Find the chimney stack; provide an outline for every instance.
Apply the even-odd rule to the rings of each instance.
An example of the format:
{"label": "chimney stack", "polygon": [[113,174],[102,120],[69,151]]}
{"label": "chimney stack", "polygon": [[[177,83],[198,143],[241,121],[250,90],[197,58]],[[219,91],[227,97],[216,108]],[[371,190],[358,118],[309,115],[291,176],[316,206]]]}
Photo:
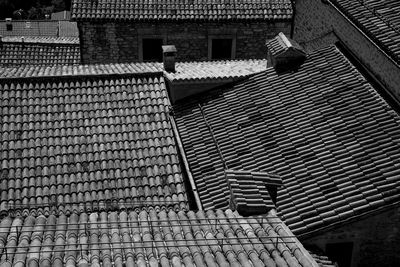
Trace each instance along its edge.
{"label": "chimney stack", "polygon": [[277,72],[283,72],[297,69],[303,64],[307,57],[305,50],[295,41],[288,38],[281,32],[274,38],[266,42],[266,45],[268,50],[267,63],[267,67],[274,67]]}
{"label": "chimney stack", "polygon": [[164,70],[167,72],[175,72],[175,60],[177,51],[175,46],[173,45],[164,45],[163,47],[162,45],[163,54],[163,58]]}

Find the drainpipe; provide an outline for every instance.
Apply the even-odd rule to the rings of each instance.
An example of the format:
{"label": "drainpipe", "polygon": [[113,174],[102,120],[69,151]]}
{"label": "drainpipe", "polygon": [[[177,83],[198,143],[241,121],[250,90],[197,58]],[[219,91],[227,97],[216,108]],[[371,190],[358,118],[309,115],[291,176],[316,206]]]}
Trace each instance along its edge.
{"label": "drainpipe", "polygon": [[173,116],[171,114],[169,117],[174,133],[180,153],[182,157],[183,164],[189,180],[190,184],[192,188],[196,204],[199,210],[203,210],[203,209],[197,189],[194,180],[193,176],[190,170],[186,155],[184,151],[183,145],[177,128],[176,123]]}

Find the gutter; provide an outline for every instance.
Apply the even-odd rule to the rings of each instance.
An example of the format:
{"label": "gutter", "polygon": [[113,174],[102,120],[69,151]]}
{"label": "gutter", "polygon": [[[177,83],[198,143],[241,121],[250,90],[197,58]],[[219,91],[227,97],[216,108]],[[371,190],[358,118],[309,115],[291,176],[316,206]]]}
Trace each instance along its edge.
{"label": "gutter", "polygon": [[400,65],[393,59],[375,42],[367,35],[353,22],[349,19],[347,15],[342,12],[331,0],[324,0],[331,6],[356,29],[370,42],[382,53],[393,63],[394,63],[396,67],[400,69]]}
{"label": "gutter", "polygon": [[186,172],[188,176],[189,181],[192,188],[192,189],[196,204],[199,210],[203,210],[203,209],[194,179],[189,167],[189,164],[187,160],[186,154],[185,154],[182,142],[177,128],[176,123],[173,116],[171,115],[169,116],[173,131],[176,139],[180,154],[181,154],[184,167]]}

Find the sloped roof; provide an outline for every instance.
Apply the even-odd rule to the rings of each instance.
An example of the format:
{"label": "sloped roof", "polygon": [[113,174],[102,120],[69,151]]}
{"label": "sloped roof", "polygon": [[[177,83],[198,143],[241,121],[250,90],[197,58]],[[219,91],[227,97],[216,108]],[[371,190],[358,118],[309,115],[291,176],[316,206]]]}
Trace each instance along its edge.
{"label": "sloped roof", "polygon": [[400,1],[396,0],[384,0],[386,1],[376,0],[363,1],[359,0],[330,0],[341,10],[363,31],[399,64],[400,64],[400,43],[399,45],[400,37]]}
{"label": "sloped roof", "polygon": [[4,21],[0,21],[0,35],[5,36],[58,36],[58,21],[45,20],[41,21],[37,20],[26,21],[18,20],[14,20],[10,22],[13,26],[12,31],[7,31],[6,24],[9,22]]}
{"label": "sloped roof", "polygon": [[164,72],[165,77],[170,81],[179,82],[207,81],[222,80],[245,77],[265,70],[267,66],[267,61],[260,59],[250,59],[246,60],[232,60],[189,62],[176,62],[176,72]]}
{"label": "sloped roof", "polygon": [[151,211],[111,212],[73,214],[69,216],[61,216],[14,218],[6,217],[0,223],[0,247],[5,249],[0,258],[0,265],[17,263],[28,266],[124,266],[128,267],[139,266],[274,266],[317,266],[311,257],[277,217],[271,215],[263,217],[252,217],[244,218],[230,210],[223,211],[193,212]]}
{"label": "sloped roof", "polygon": [[1,165],[0,206],[0,213],[44,214],[139,208],[146,207],[167,207],[184,209],[188,208],[183,179],[173,133],[169,120],[168,101],[163,77],[158,74],[139,76],[93,76],[71,77],[67,79],[57,76],[47,79],[33,77],[23,80],[0,80],[1,120],[0,159]]}
{"label": "sloped roof", "polygon": [[290,0],[196,0],[192,1],[182,0],[164,0],[160,1],[134,0],[117,0],[113,1],[103,0],[73,0],[72,5],[72,19],[81,20],[130,20],[134,21],[157,20],[171,20],[175,21],[184,20],[280,20],[287,20],[292,18],[292,8]]}
{"label": "sloped roof", "polygon": [[294,49],[303,54],[305,54],[305,52],[303,48],[295,41],[287,37],[281,32],[277,35],[277,36],[267,41],[266,45],[269,51],[272,55],[273,56],[278,56],[283,53],[290,49]]}
{"label": "sloped roof", "polygon": [[28,65],[4,68],[0,68],[0,79],[30,79],[33,77],[39,78],[64,77],[75,77],[96,76],[119,75],[126,75],[135,74],[139,75],[157,73],[161,75],[163,69],[162,64],[158,63],[144,62],[146,63],[126,63],[82,65],[58,65],[50,66],[46,65],[36,66],[26,66]]}
{"label": "sloped roof", "polygon": [[42,37],[26,37],[15,36],[11,37],[3,37],[0,46],[0,66],[38,65],[74,65],[80,63],[80,51],[79,40],[76,38]]}
{"label": "sloped roof", "polygon": [[[230,208],[233,205],[238,212],[243,215],[266,214],[271,209],[275,209],[275,205],[273,201],[273,197],[269,192],[268,187],[273,187],[276,193],[278,187],[282,186],[282,180],[277,176],[273,174],[249,171],[225,170],[225,177],[227,181],[230,193]],[[220,194],[227,194],[223,190]],[[204,195],[207,192],[203,192]]]}
{"label": "sloped roof", "polygon": [[295,234],[303,234],[388,205],[400,200],[400,118],[377,93],[355,68],[335,47],[328,47],[312,53],[298,71],[278,75],[272,67],[235,85],[225,86],[203,95],[198,95],[180,102],[174,106],[175,116],[186,154],[205,209],[226,208],[229,200],[218,192],[229,190],[224,180],[224,164],[228,168],[272,172],[282,176],[283,186],[278,192],[277,208],[282,218]]}

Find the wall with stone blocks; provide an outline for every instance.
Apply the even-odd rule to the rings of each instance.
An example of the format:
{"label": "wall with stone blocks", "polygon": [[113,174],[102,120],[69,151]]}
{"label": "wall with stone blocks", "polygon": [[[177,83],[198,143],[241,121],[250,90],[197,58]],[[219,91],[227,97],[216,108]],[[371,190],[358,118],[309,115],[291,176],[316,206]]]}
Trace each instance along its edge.
{"label": "wall with stone blocks", "polygon": [[266,53],[265,42],[280,32],[289,35],[291,30],[291,21],[280,21],[278,22],[217,22],[153,23],[106,22],[79,22],[79,26],[81,42],[81,53],[83,56],[83,63],[101,63],[132,62],[139,61],[140,47],[141,38],[155,37],[159,37],[163,38],[165,44],[174,44],[178,50],[177,61],[208,60],[208,49],[209,37],[216,36],[232,36],[236,37],[236,54],[235,58],[239,59],[254,58],[266,58]]}

